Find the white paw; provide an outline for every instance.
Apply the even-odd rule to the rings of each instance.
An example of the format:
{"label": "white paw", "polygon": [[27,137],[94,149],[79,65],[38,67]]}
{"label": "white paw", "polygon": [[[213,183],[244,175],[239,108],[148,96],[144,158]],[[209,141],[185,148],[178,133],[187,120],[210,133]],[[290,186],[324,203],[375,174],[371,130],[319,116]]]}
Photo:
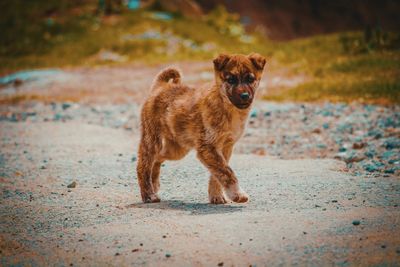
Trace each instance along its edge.
{"label": "white paw", "polygon": [[246,202],[249,200],[249,196],[241,189],[239,185],[235,184],[225,190],[225,191],[227,195],[231,200],[235,202],[242,203]]}

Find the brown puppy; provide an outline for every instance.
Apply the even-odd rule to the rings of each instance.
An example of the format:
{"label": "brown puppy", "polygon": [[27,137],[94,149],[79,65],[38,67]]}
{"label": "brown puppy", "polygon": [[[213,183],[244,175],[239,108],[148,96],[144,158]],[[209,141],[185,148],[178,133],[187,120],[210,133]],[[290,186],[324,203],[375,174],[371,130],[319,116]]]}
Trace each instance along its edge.
{"label": "brown puppy", "polygon": [[160,185],[159,181],[160,167],[165,160],[177,160],[182,158],[192,149],[197,150],[197,157],[208,169],[211,173],[208,190],[210,202],[216,204],[226,203],[225,192],[227,197],[235,202],[248,202],[248,195],[240,188],[237,178],[228,164],[232,152],[233,146],[243,132],[250,108],[263,71],[266,60],[261,55],[253,53],[247,56],[243,55],[229,55],[221,54],[213,61],[215,73],[215,83],[210,87],[194,89],[181,84],[181,76],[176,69],[168,68],[162,71],[155,79],[150,96],[144,104],[141,115],[141,138],[138,155],[137,174],[143,202],[159,202],[160,200],[157,194]]}

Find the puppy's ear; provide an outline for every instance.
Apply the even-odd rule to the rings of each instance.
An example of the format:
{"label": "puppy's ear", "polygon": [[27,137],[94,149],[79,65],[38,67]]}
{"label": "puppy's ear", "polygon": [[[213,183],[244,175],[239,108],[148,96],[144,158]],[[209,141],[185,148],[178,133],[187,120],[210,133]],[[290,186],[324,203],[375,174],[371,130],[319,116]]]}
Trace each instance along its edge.
{"label": "puppy's ear", "polygon": [[228,62],[230,58],[230,56],[225,54],[221,54],[213,60],[214,65],[214,69],[217,71],[221,71],[225,66]]}
{"label": "puppy's ear", "polygon": [[266,63],[266,59],[264,57],[257,53],[251,53],[248,57],[251,61],[254,66],[259,70],[263,70]]}

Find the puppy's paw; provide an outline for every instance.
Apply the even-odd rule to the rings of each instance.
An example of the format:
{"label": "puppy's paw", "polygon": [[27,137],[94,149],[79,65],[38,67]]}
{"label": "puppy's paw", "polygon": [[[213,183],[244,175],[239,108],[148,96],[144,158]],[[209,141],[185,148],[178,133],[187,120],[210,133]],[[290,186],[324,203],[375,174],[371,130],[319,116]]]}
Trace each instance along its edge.
{"label": "puppy's paw", "polygon": [[223,204],[227,203],[227,202],[223,194],[219,194],[221,195],[211,195],[209,196],[209,200],[211,204]]}
{"label": "puppy's paw", "polygon": [[243,203],[248,201],[249,200],[249,196],[237,185],[235,185],[228,188],[227,187],[226,192],[229,198],[233,201],[239,203]]}
{"label": "puppy's paw", "polygon": [[160,202],[160,199],[157,194],[152,194],[144,196],[143,195],[142,199],[144,203],[155,203]]}
{"label": "puppy's paw", "polygon": [[238,193],[233,199],[232,197],[232,201],[239,203],[244,203],[248,201],[249,200],[249,196],[244,192],[242,192]]}

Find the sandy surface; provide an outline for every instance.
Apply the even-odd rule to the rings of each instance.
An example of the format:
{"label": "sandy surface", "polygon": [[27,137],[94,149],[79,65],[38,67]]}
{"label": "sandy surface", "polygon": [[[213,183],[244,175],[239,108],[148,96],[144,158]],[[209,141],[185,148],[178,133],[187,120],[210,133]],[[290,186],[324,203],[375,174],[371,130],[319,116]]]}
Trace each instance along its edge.
{"label": "sandy surface", "polygon": [[[244,135],[237,145],[231,164],[251,199],[247,204],[209,205],[207,196],[208,172],[196,159],[193,153],[180,162],[166,162],[161,171],[161,204],[141,204],[135,170],[140,106],[154,76],[163,66],[147,67],[133,65],[120,67],[81,68],[52,71],[50,76],[37,76],[25,81],[3,84],[0,90],[0,265],[54,266],[192,266],[361,265],[397,265],[400,261],[400,197],[399,162],[400,136],[398,119],[400,115],[398,107],[381,107],[357,105],[283,104],[256,102]],[[185,83],[194,85],[214,79],[210,62],[183,62],[176,65],[183,70]],[[260,93],[299,81],[269,70],[260,85]],[[338,151],[344,160],[333,160]],[[365,170],[372,165],[376,170]],[[76,187],[67,188],[75,181]]]}
{"label": "sandy surface", "polygon": [[[1,142],[0,169],[1,188],[0,225],[0,265],[80,265],[103,266],[107,265],[194,266],[304,265],[397,265],[400,261],[400,180],[396,177],[352,176],[343,172],[344,162],[324,159],[281,160],[265,156],[234,154],[231,166],[236,171],[243,188],[249,193],[251,200],[248,204],[207,205],[207,171],[191,154],[180,162],[167,162],[161,171],[161,204],[142,204],[136,183],[135,158],[137,138],[132,132],[79,122],[24,122],[14,123],[2,121],[0,126]],[[77,185],[74,189],[66,186],[75,181]]]}
{"label": "sandy surface", "polygon": [[[119,103],[142,103],[147,94],[150,84],[159,71],[164,68],[172,66],[182,71],[184,83],[193,86],[201,85],[208,82],[212,82],[214,78],[213,66],[211,61],[196,62],[177,62],[149,67],[136,64],[129,64],[125,66],[114,66],[80,67],[60,69],[42,70],[35,74],[28,71],[28,79],[18,83],[11,82],[4,84],[0,84],[0,102],[7,102],[7,98],[37,99],[41,101],[51,102],[70,101],[84,103],[112,104]],[[302,76],[293,76],[275,67],[274,62],[269,62],[267,68],[269,70],[264,72],[257,95],[262,96],[268,90],[277,90],[295,86],[303,82],[307,78]],[[14,100],[8,100],[9,103]],[[26,74],[22,76],[26,78]]]}

